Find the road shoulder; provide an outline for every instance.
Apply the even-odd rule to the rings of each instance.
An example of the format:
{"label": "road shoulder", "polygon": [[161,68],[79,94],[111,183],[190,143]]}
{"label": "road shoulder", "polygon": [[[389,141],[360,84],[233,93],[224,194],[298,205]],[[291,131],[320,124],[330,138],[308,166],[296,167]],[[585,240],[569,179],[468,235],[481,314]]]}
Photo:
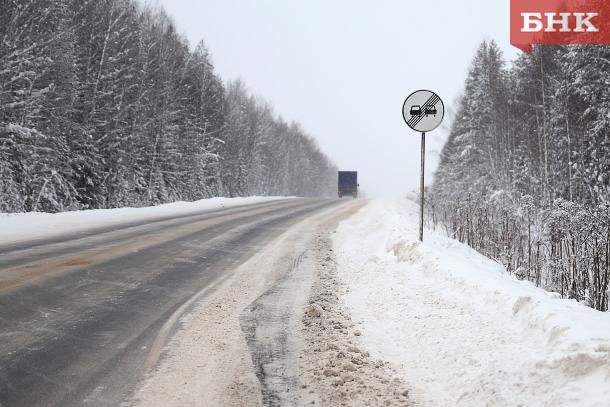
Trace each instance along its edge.
{"label": "road shoulder", "polygon": [[[160,362],[148,374],[128,405],[141,406],[254,406],[263,404],[263,388],[260,373],[248,334],[244,315],[252,310],[252,306],[276,286],[295,265],[295,260],[304,254],[311,245],[312,238],[326,220],[350,211],[352,202],[319,213],[293,226],[273,241],[256,255],[237,267],[232,276],[195,304],[190,312],[180,318],[178,329],[163,349]],[[308,291],[302,291],[312,284],[307,276],[303,276],[302,283],[293,288],[297,294],[291,306],[299,320],[307,298]],[[256,325],[271,327],[270,320],[256,320]],[[295,356],[296,345],[283,358]],[[295,343],[299,343],[299,338],[293,337]],[[298,269],[307,271],[308,267]]]}
{"label": "road shoulder", "polygon": [[406,385],[388,363],[371,357],[360,342],[361,333],[352,321],[349,311],[343,304],[341,297],[348,291],[348,287],[342,283],[337,274],[337,261],[332,246],[331,238],[337,226],[336,222],[332,228],[324,228],[316,236],[313,248],[314,258],[314,279],[307,306],[302,317],[302,334],[305,339],[305,345],[301,356],[302,386],[299,405],[313,404],[325,406],[360,405],[404,406],[413,405],[409,398],[409,392]]}
{"label": "road shoulder", "polygon": [[322,212],[292,227],[257,254],[236,269],[235,274],[195,305],[192,311],[180,319],[180,327],[164,349],[161,360],[147,376],[130,405],[151,407],[162,406],[296,406],[312,404],[326,406],[351,405],[410,405],[407,388],[388,364],[371,358],[359,344],[358,333],[339,297],[347,288],[339,281],[331,237],[340,221],[350,216],[363,206],[363,202],[354,201]]}

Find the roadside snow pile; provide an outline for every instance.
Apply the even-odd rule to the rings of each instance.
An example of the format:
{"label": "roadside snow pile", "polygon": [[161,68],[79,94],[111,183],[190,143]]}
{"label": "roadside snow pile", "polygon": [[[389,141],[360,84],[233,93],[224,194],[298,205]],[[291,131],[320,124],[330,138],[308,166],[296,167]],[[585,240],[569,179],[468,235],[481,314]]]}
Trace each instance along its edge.
{"label": "roadside snow pile", "polygon": [[363,334],[360,340],[373,356],[389,361],[411,386],[411,396],[422,406],[607,406],[610,399],[610,313],[599,312],[571,300],[563,300],[526,282],[519,281],[505,273],[500,265],[484,257],[468,247],[444,236],[440,231],[427,231],[424,244],[417,242],[418,208],[414,203],[373,201],[353,217],[341,223],[333,240],[341,279],[349,291],[343,299]]}
{"label": "roadside snow pile", "polygon": [[68,233],[74,233],[101,227],[106,227],[128,223],[167,218],[167,217],[194,214],[207,210],[211,210],[232,207],[282,199],[287,197],[265,197],[225,198],[221,197],[189,202],[178,202],[151,207],[106,209],[65,212],[52,214],[48,213],[30,213],[10,214],[0,213],[0,245],[17,243],[35,239],[48,238]]}

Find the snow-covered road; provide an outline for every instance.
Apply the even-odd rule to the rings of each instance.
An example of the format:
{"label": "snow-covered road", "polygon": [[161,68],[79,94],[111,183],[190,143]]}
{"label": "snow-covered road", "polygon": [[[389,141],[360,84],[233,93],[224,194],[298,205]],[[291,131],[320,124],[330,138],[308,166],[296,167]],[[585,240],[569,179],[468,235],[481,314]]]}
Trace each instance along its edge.
{"label": "snow-covered road", "polygon": [[[107,218],[117,221],[97,230],[96,214],[80,213],[57,215],[58,219],[82,219],[80,227],[93,226],[80,232],[66,230],[66,235],[44,237],[44,227],[39,232],[41,240],[14,243],[12,249],[0,248],[0,406],[23,407],[48,406],[119,406],[137,386],[140,379],[158,363],[180,317],[201,301],[205,302],[225,282],[234,278],[238,268],[295,225],[326,211],[344,207],[338,200],[308,199],[290,199],[215,210],[205,210],[206,202],[192,205],[201,207],[187,216],[171,204],[164,219],[141,219],[134,225],[135,217],[122,216],[126,211],[138,215],[156,209],[106,211]],[[218,370],[231,374],[229,360],[223,359],[224,366],[209,373],[198,371],[188,388],[180,382],[182,391],[192,399],[200,388],[200,375],[218,379]],[[251,291],[226,297],[224,309],[238,308],[235,300],[246,301]],[[256,278],[244,278],[254,286],[271,274],[271,270],[253,269]],[[214,333],[220,335],[235,325],[222,318]],[[167,394],[174,404],[158,404],[181,406],[187,405],[174,391]],[[27,226],[33,216],[43,219],[56,215],[12,216]],[[206,362],[211,360],[208,348],[200,347],[196,350]],[[238,361],[249,358],[247,349],[232,353]],[[193,360],[195,352],[189,350],[187,357]],[[181,377],[188,376],[189,370],[182,370]],[[201,406],[201,398],[191,405]],[[203,394],[209,394],[209,388],[203,387]]]}
{"label": "snow-covered road", "polygon": [[610,398],[610,313],[599,312],[517,280],[505,273],[501,266],[437,231],[427,231],[423,246],[417,240],[417,206],[409,201],[393,202],[373,201],[353,217],[341,223],[333,240],[338,263],[339,279],[348,292],[342,298],[362,332],[361,343],[375,357],[387,360],[398,370],[411,388],[411,396],[419,406],[608,406]]}
{"label": "snow-covered road", "polygon": [[[66,215],[23,215],[0,219],[0,226],[13,224],[0,260],[0,336],[0,405],[28,406],[43,405],[117,405],[126,398],[143,406],[202,406],[315,405],[466,406],[607,406],[610,399],[610,316],[508,276],[501,266],[437,231],[427,230],[424,245],[417,242],[418,206],[408,201],[353,201],[294,199],[221,209],[214,206],[228,202],[205,202],[158,209],[124,210]],[[53,236],[52,223],[64,218],[71,219],[62,229],[68,236]],[[19,218],[32,242],[18,242]],[[195,205],[217,210],[190,213]],[[40,231],[31,221],[40,219]],[[137,389],[134,400],[127,396]]]}

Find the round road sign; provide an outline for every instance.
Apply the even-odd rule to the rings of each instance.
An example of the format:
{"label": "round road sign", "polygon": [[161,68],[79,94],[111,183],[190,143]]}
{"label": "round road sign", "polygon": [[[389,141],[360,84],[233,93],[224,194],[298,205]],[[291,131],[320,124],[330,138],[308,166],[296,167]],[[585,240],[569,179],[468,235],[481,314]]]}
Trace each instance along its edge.
{"label": "round road sign", "polygon": [[437,128],[442,122],[444,115],[444,105],[440,97],[434,92],[426,90],[420,90],[411,94],[405,101],[403,105],[403,117],[408,126],[412,129],[419,132],[429,132]]}

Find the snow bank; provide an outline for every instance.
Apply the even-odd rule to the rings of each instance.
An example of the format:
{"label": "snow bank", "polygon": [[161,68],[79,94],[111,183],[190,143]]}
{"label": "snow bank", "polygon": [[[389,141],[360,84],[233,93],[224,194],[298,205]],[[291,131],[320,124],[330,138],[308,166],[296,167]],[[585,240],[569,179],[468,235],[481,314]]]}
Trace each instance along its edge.
{"label": "snow bank", "polygon": [[102,227],[106,227],[129,223],[198,213],[202,211],[211,210],[283,199],[287,197],[263,197],[229,198],[220,197],[190,202],[178,202],[151,207],[137,208],[123,208],[64,212],[55,214],[43,213],[0,214],[0,245],[4,245],[45,238],[50,238],[69,233],[75,233]]}
{"label": "snow bank", "polygon": [[599,312],[571,300],[563,300],[528,283],[519,281],[505,273],[500,265],[484,257],[468,247],[444,236],[441,232],[427,231],[423,246],[417,241],[418,209],[413,203],[373,201],[356,215],[340,225],[334,239],[340,278],[350,289],[343,299],[363,333],[362,340],[372,355],[387,360],[400,370],[413,389],[411,394],[423,406],[608,406],[610,398],[610,313]]}

